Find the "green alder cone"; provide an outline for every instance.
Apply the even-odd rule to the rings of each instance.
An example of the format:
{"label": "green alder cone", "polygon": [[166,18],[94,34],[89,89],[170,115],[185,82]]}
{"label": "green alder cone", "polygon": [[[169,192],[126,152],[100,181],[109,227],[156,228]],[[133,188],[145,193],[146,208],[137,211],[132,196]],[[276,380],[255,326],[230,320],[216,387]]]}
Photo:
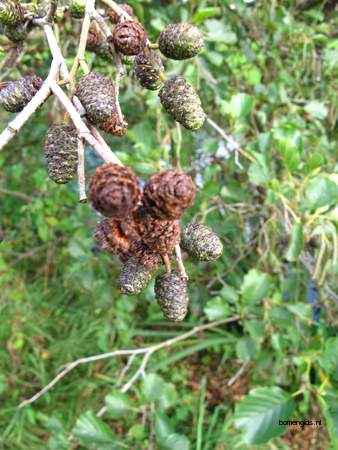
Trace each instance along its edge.
{"label": "green alder cone", "polygon": [[187,23],[179,23],[167,25],[161,33],[158,40],[159,48],[163,55],[171,59],[178,60],[184,60],[196,56],[200,51],[204,44],[204,40],[203,35],[199,29],[195,26]]}
{"label": "green alder cone", "polygon": [[223,245],[219,237],[208,227],[202,224],[196,222],[187,225],[182,231],[181,240],[181,247],[192,257],[201,261],[212,261],[217,259],[223,254]]}
{"label": "green alder cone", "polygon": [[23,12],[19,0],[0,0],[0,23],[6,26],[13,27],[23,22],[24,18]]}
{"label": "green alder cone", "polygon": [[64,184],[69,182],[75,174],[77,170],[78,155],[77,150],[78,145],[76,128],[71,125],[61,125],[56,125],[51,127],[47,130],[45,142],[45,155],[47,162],[49,178],[59,184]]}
{"label": "green alder cone", "polygon": [[100,124],[108,120],[116,110],[116,105],[114,85],[113,84],[108,77],[100,73],[96,73],[90,72],[80,78],[76,92],[76,95],[83,105],[90,121],[95,124]]}
{"label": "green alder cone", "polygon": [[31,76],[8,83],[6,87],[0,90],[0,103],[6,111],[14,113],[22,111],[24,107],[28,104],[40,88],[43,82],[41,78],[35,76]]}
{"label": "green alder cone", "polygon": [[160,78],[161,72],[164,68],[158,53],[151,49],[147,48],[143,52],[136,56],[134,64],[134,69],[135,75],[141,86],[147,89],[152,90],[157,90],[161,87],[162,83]]}
{"label": "green alder cone", "polygon": [[155,280],[155,295],[159,305],[166,319],[176,322],[182,321],[187,314],[189,301],[188,292],[187,281],[181,277],[181,275],[177,272],[173,272],[169,273],[164,273],[157,276]]}
{"label": "green alder cone", "polygon": [[11,42],[18,43],[24,41],[27,37],[28,33],[26,27],[21,23],[18,24],[14,26],[5,26],[4,29],[4,33]]}
{"label": "green alder cone", "polygon": [[70,0],[69,5],[69,7],[70,13],[73,18],[77,18],[80,19],[84,17],[85,11],[85,0]]}
{"label": "green alder cone", "polygon": [[143,266],[138,263],[134,258],[130,258],[124,265],[120,275],[119,284],[120,291],[124,294],[131,296],[139,294],[146,288],[152,277],[152,272],[148,270]]}
{"label": "green alder cone", "polygon": [[176,76],[166,81],[161,89],[159,95],[162,105],[166,111],[174,120],[178,122],[186,128],[192,131],[199,129],[203,124],[205,120],[205,114],[203,110],[199,96],[189,82],[181,76]]}

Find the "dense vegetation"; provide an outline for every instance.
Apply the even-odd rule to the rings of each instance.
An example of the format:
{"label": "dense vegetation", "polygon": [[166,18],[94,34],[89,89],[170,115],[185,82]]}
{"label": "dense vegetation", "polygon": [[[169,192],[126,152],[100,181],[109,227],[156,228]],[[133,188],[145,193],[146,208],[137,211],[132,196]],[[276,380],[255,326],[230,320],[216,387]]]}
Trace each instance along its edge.
{"label": "dense vegetation", "polygon": [[[337,277],[337,220],[338,178],[336,170],[337,140],[338,41],[334,2],[307,1],[161,1],[129,1],[153,43],[167,23],[192,22],[204,31],[207,43],[198,58],[179,62],[164,59],[168,75],[183,74],[197,90],[208,117],[221,128],[220,133],[208,123],[195,133],[179,129],[161,108],[157,92],[146,91],[137,84],[130,66],[121,86],[121,106],[129,121],[129,131],[124,138],[105,137],[118,157],[142,178],[178,163],[194,178],[199,188],[194,206],[185,215],[184,224],[196,219],[212,227],[224,241],[224,256],[212,263],[184,261],[189,274],[190,312],[183,324],[165,322],[153,296],[153,286],[138,297],[121,296],[116,285],[121,263],[98,249],[92,236],[99,216],[88,204],[79,204],[76,181],[61,187],[48,179],[43,152],[44,136],[49,124],[62,122],[63,111],[52,96],[13,140],[0,152],[0,318],[0,448],[13,450],[128,449],[319,449],[338,448],[338,373],[337,300],[333,278]],[[198,325],[230,319],[152,353],[143,377],[137,380],[126,393],[119,392],[140,366],[143,355],[135,356],[124,378],[125,355],[78,366],[35,403],[18,410],[17,405],[46,385],[66,362],[118,349],[140,348],[179,336]],[[14,67],[1,67],[0,82],[32,73],[45,78],[50,65],[50,54],[41,30],[32,30]],[[54,26],[68,62],[71,66],[76,53],[82,20],[65,17]],[[90,66],[113,77],[114,64],[87,51]],[[323,425],[298,429],[277,424],[291,418],[321,420]],[[88,146],[86,153],[87,177],[102,162]],[[5,60],[10,41],[0,36],[0,64]],[[8,112],[0,111],[1,131],[12,117]],[[242,149],[235,158],[233,143],[229,136],[239,143]],[[95,415],[106,404],[107,410],[100,418]]]}

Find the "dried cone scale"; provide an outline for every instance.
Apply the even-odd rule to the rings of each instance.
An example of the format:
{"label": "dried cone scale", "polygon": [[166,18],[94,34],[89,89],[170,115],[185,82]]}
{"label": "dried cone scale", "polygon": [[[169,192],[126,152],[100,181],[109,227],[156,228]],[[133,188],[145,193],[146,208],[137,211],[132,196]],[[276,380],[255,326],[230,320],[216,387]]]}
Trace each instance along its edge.
{"label": "dried cone scale", "polygon": [[0,103],[6,111],[14,113],[19,112],[27,105],[41,87],[43,82],[41,78],[34,76],[30,76],[14,81],[6,83],[0,83],[0,86],[4,86],[0,91]]}
{"label": "dried cone scale", "polygon": [[151,249],[139,240],[131,241],[129,252],[129,254],[137,260],[139,264],[140,264],[149,270],[153,271],[162,264],[162,259],[160,255]]}
{"label": "dried cone scale", "polygon": [[176,60],[184,60],[196,56],[200,51],[204,44],[204,40],[203,35],[197,27],[188,23],[179,23],[175,24],[170,24],[165,27],[161,33],[158,41],[160,50],[164,56]]}
{"label": "dried cone scale", "polygon": [[183,215],[184,211],[192,205],[194,201],[196,192],[196,187],[191,177],[182,172],[177,172],[172,170],[168,170],[154,175],[150,178],[144,189],[143,203],[153,217],[163,220],[178,220]]}
{"label": "dried cone scale", "polygon": [[201,261],[212,261],[217,259],[223,254],[223,245],[219,237],[208,227],[202,224],[196,222],[187,225],[182,231],[181,246],[192,257]]}
{"label": "dried cone scale", "polygon": [[76,173],[77,169],[78,155],[77,148],[78,144],[77,137],[77,132],[74,126],[70,125],[56,125],[49,128],[46,134],[45,145],[45,155],[47,162],[48,172],[50,179],[59,184],[64,184],[70,181]]}
{"label": "dried cone scale", "polygon": [[132,56],[133,55],[138,55],[145,47],[147,39],[146,33],[143,27],[140,23],[133,21],[125,21],[117,24],[113,32],[113,42],[116,50],[124,55]]}
{"label": "dried cone scale", "polygon": [[130,258],[123,266],[120,276],[119,281],[119,286],[120,290],[123,294],[130,295],[136,295],[142,292],[146,287],[150,281],[152,277],[152,272],[140,264],[138,262],[135,258]]}
{"label": "dried cone scale", "polygon": [[176,76],[166,81],[161,89],[159,95],[162,105],[166,111],[174,120],[178,122],[186,128],[192,131],[199,129],[203,124],[205,120],[205,114],[203,110],[199,96],[189,82],[181,76]]}
{"label": "dried cone scale", "polygon": [[173,272],[169,273],[164,273],[156,277],[155,282],[155,294],[159,305],[166,319],[176,322],[182,321],[185,317],[188,311],[188,305],[189,301],[188,292],[187,281],[181,277],[181,275],[177,272]]}
{"label": "dried cone scale", "polygon": [[120,257],[122,261],[128,260],[130,256],[129,250],[131,241],[140,239],[139,238],[137,231],[132,220],[124,219],[123,220],[111,219],[106,218],[97,224],[95,232],[95,238],[97,243],[100,248]]}
{"label": "dried cone scale", "polygon": [[94,208],[105,216],[120,219],[130,216],[137,207],[141,197],[141,189],[139,180],[130,167],[126,167],[111,163],[107,163],[97,168],[95,172],[91,177],[89,187],[91,200]]}
{"label": "dried cone scale", "polygon": [[105,122],[113,115],[116,110],[116,102],[114,86],[110,79],[103,74],[90,72],[80,78],[76,91],[76,95],[83,105],[86,111],[88,119],[95,124],[100,124]]}
{"label": "dried cone scale", "polygon": [[161,73],[164,69],[163,65],[159,56],[157,52],[151,49],[146,48],[143,52],[136,56],[134,63],[134,69],[135,75],[141,86],[147,89],[152,90],[158,90],[161,86]]}
{"label": "dried cone scale", "polygon": [[161,255],[169,255],[173,253],[175,247],[180,241],[180,228],[178,222],[175,220],[159,220],[154,218],[145,210],[141,210],[141,212],[138,211],[134,216],[140,238],[143,244],[151,250]]}

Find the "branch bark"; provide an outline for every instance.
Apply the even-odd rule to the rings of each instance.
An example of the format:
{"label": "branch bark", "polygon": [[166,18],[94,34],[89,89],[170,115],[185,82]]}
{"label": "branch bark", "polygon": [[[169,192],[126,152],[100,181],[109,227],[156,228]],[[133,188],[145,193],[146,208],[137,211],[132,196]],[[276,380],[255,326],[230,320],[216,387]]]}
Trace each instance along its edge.
{"label": "branch bark", "polygon": [[127,392],[130,388],[144,372],[152,354],[164,348],[169,347],[179,342],[206,330],[214,328],[229,323],[240,320],[241,316],[237,315],[229,318],[197,326],[185,333],[157,344],[142,348],[127,350],[119,350],[92,356],[79,359],[68,363],[62,371],[48,384],[31,398],[24,401],[17,408],[22,408],[36,401],[55,386],[58,382],[77,366],[110,358],[118,356],[126,356],[144,354],[143,359],[139,368],[125,385],[121,388],[121,392]]}

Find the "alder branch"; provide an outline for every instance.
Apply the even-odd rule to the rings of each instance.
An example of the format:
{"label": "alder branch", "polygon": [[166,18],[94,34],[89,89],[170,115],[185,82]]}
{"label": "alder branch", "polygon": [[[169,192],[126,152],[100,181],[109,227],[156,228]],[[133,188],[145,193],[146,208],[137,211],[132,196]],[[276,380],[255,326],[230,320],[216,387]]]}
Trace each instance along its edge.
{"label": "alder branch", "polygon": [[132,16],[131,16],[119,6],[118,5],[115,1],[111,0],[102,0],[102,2],[106,4],[108,6],[118,15],[125,20],[131,21],[134,20]]}
{"label": "alder branch", "polygon": [[49,96],[51,92],[51,85],[57,77],[59,70],[60,62],[54,59],[52,63],[51,68],[49,74],[47,78],[39,90],[32,99],[18,115],[10,122],[6,128],[0,135],[0,150],[8,143],[29,119],[34,113],[46,100]]}
{"label": "alder branch", "polygon": [[252,162],[254,162],[255,161],[253,157],[243,150],[240,146],[232,137],[227,135],[224,129],[222,128],[210,118],[208,117],[207,116],[206,120],[223,138],[229,145],[229,152],[234,151],[235,153],[235,160],[236,164],[240,166],[241,169],[242,167],[239,162],[238,157],[238,153],[239,153]]}
{"label": "alder branch", "polygon": [[79,138],[78,139],[78,164],[77,173],[78,177],[79,195],[79,199],[80,203],[86,203],[87,201],[86,191],[85,186],[85,151],[83,139]]}
{"label": "alder branch", "polygon": [[142,348],[126,350],[118,350],[83,358],[69,362],[61,372],[49,383],[32,397],[19,404],[18,408],[22,408],[36,401],[55,386],[58,382],[74,369],[80,365],[86,364],[118,356],[123,356],[145,354],[139,368],[127,383],[121,388],[121,392],[127,392],[130,388],[144,372],[150,358],[153,353],[165,348],[169,347],[181,341],[200,333],[205,330],[212,329],[225,324],[240,320],[241,316],[237,315],[236,316],[202,325],[196,326],[187,332],[180,335],[157,344]]}
{"label": "alder branch", "polygon": [[68,113],[74,125],[77,129],[80,136],[86,140],[88,144],[92,146],[105,162],[112,162],[116,164],[122,165],[121,161],[117,158],[113,152],[109,151],[98,142],[91,133],[89,129],[80,116],[75,107],[65,93],[55,81],[51,83],[51,88],[53,92],[59,100]]}
{"label": "alder branch", "polygon": [[90,12],[94,9],[95,5],[95,0],[86,0],[85,13],[84,19],[82,23],[82,27],[80,37],[77,54],[69,75],[69,81],[71,85],[71,89],[73,90],[74,85],[74,81],[79,65],[83,69],[84,73],[88,73],[89,69],[87,64],[85,60],[85,53],[90,25],[91,19]]}

